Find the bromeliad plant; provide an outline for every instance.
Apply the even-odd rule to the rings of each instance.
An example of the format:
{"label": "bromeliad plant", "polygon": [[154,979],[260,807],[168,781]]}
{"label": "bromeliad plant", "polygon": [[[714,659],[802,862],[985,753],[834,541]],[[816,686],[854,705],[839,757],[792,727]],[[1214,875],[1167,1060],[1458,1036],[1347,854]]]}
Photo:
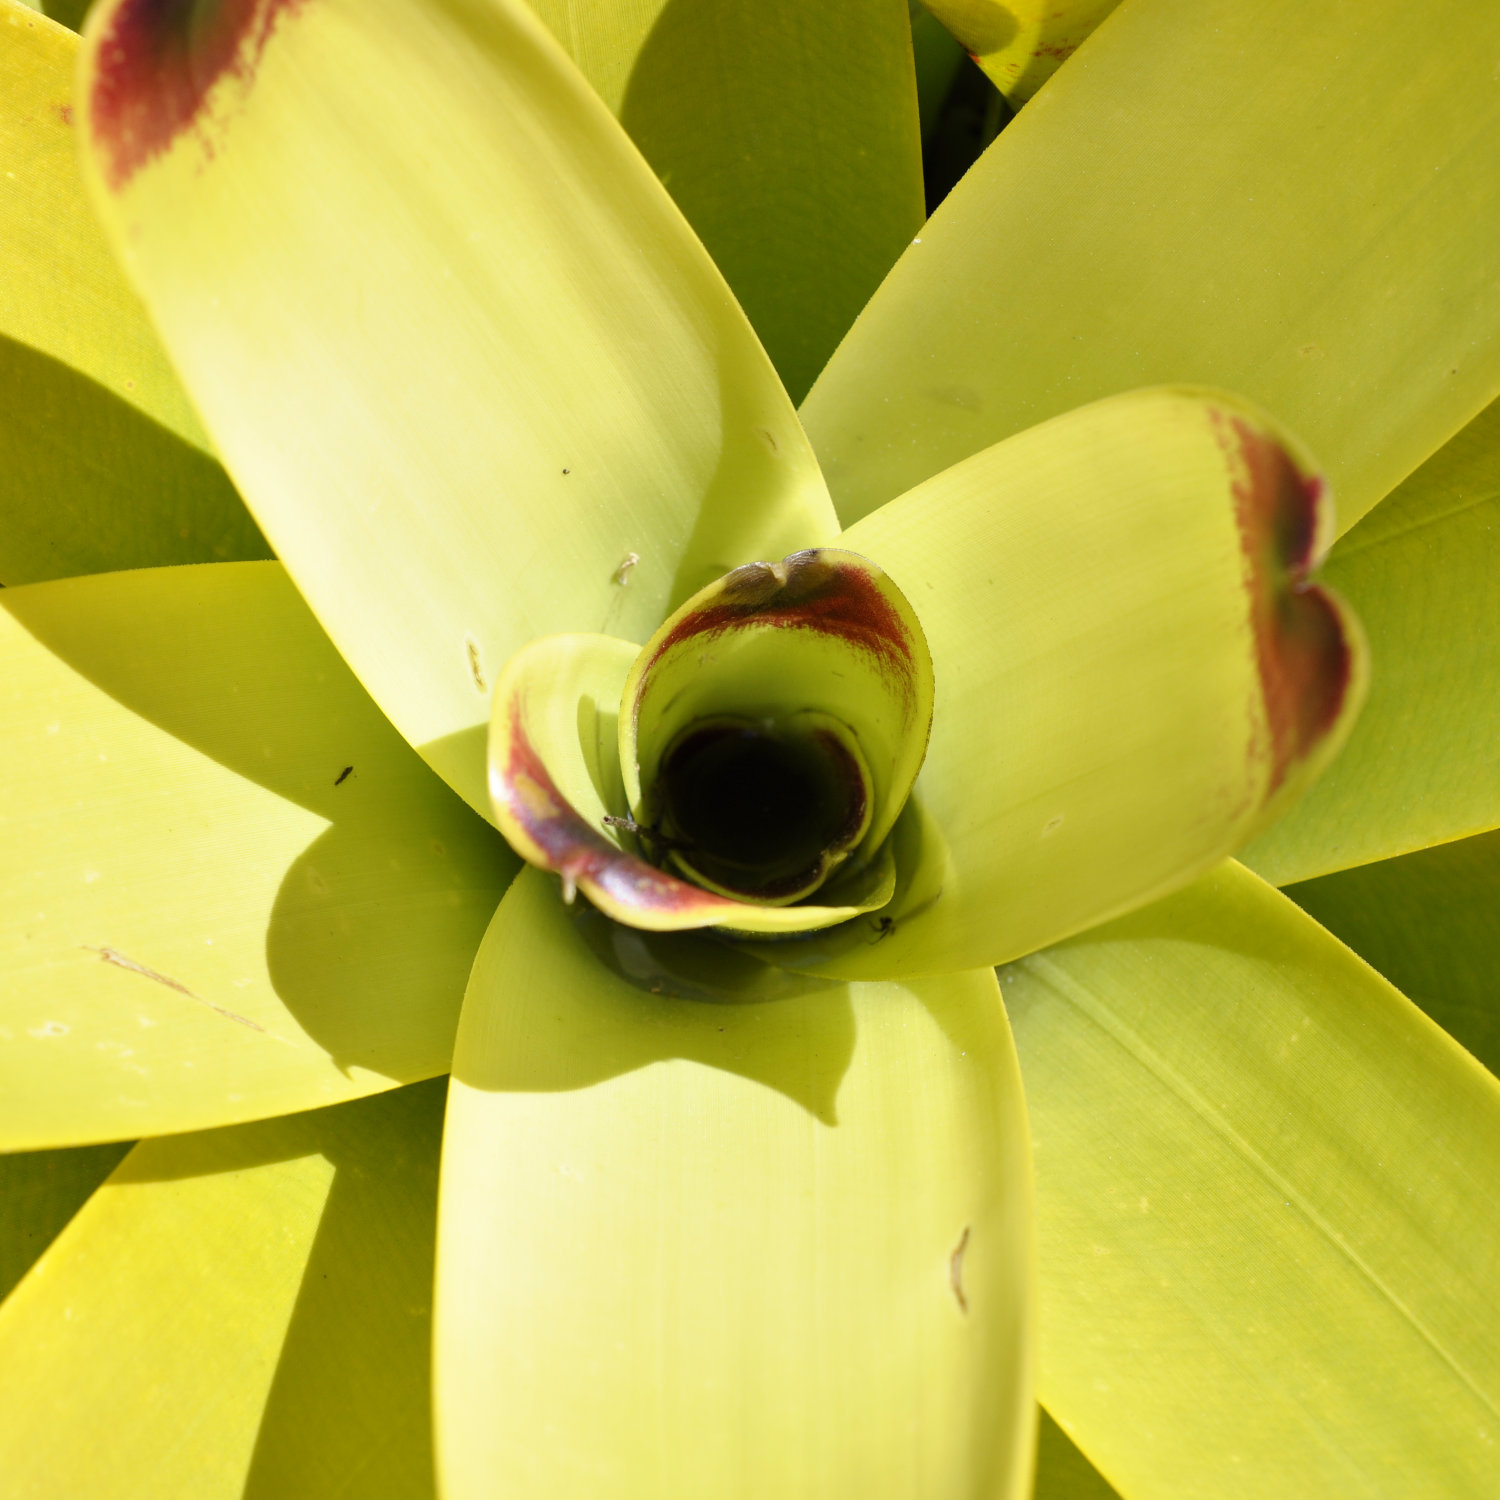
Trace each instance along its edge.
{"label": "bromeliad plant", "polygon": [[[114,484],[108,529],[18,510],[5,546],[4,601],[9,992],[0,1033],[5,1145],[32,1148],[145,1137],[0,1310],[0,1484],[94,1494],[420,1493],[430,1483],[429,1396],[442,1494],[1023,1495],[1030,1481],[1037,1325],[1043,1399],[1126,1495],[1376,1493],[1391,1471],[1481,1494],[1496,1370],[1478,1305],[1498,1212],[1485,1181],[1500,1105],[1494,1080],[1349,952],[1227,856],[1287,809],[1348,735],[1367,677],[1354,615],[1311,577],[1335,533],[1329,482],[1262,406],[1295,423],[1355,519],[1495,394],[1500,312],[1454,238],[1500,216],[1495,134],[1473,124],[1500,27],[1448,0],[1474,45],[1430,67],[1396,5],[1373,34],[1258,6],[1130,0],[1017,121],[900,260],[797,412],[718,271],[614,118],[541,23],[515,0],[111,0],[92,19],[71,104],[63,32],[5,0],[19,270],[73,311],[10,307],[21,411],[74,417],[85,462],[20,432],[17,449],[71,506]],[[821,259],[900,226],[916,148],[904,6],[723,6],[710,33],[748,41],[673,122],[673,37],[704,35],[669,4],[643,40],[630,7],[540,6],[734,275],[784,371],[808,367],[807,318],[778,319],[757,247],[783,230],[713,200],[699,116],[767,71],[855,69],[878,129],[790,93],[781,127],[820,121],[808,162],[890,147],[822,219]],[[1376,676],[1370,736],[1250,856],[1285,880],[1491,827],[1495,789],[1402,799],[1400,777],[1446,752],[1419,731],[1393,743]],[[95,209],[276,559],[270,560],[81,215],[63,247],[74,109]],[[1348,576],[1455,516],[1439,456],[1348,540]],[[1335,147],[1357,97],[1398,84],[1431,115],[1352,176]],[[1037,1142],[1038,1256],[1020,1077],[993,964],[1017,1028]],[[1141,200],[1151,212],[1111,240],[1105,205]],[[1257,83],[1229,109],[1225,69]],[[1382,628],[1399,590],[1371,591]]]}

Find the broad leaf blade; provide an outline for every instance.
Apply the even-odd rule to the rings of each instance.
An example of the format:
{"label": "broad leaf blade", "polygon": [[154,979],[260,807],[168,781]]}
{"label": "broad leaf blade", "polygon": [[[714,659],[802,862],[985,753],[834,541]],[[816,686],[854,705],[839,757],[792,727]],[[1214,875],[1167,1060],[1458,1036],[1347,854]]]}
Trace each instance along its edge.
{"label": "broad leaf blade", "polygon": [[1393,1476],[1414,1476],[1431,1492],[1479,1499],[1493,1490],[1500,1349],[1493,1295],[1500,1235],[1500,1084],[1399,994],[1288,901],[1232,864],[1168,901],[1001,971],[1035,1122],[1042,1299],[1042,1399],[1123,1493],[1158,1497],[1389,1496]]}
{"label": "broad leaf blade", "polygon": [[1370,963],[1496,1074],[1500,1072],[1500,865],[1500,832],[1493,832],[1290,886],[1285,893]]}
{"label": "broad leaf blade", "polygon": [[579,944],[548,881],[526,870],[501,907],[470,981],[451,1094],[441,1189],[435,1377],[439,1466],[444,1496],[622,1496],[955,1497],[1028,1494],[1034,1413],[1028,1378],[1030,1239],[1024,1116],[1005,1021],[987,971],[905,986],[826,987],[765,1005],[709,1005],[657,997],[615,979]]}
{"label": "broad leaf blade", "polygon": [[1039,1415],[1037,1466],[1034,1500],[1120,1500],[1118,1494],[1044,1408]]}
{"label": "broad leaf blade", "polygon": [[61,1150],[0,1154],[0,1301],[5,1297],[130,1148],[126,1143],[114,1143]]}
{"label": "broad leaf blade", "polygon": [[0,1144],[12,1149],[191,1129],[312,1107],[445,1071],[471,956],[516,863],[495,832],[452,795],[397,736],[340,661],[276,563],[109,574],[0,592],[0,688],[6,732],[0,743],[0,939],[7,978],[0,1011]]}
{"label": "broad leaf blade", "polygon": [[28,9],[0,0],[0,265],[0,582],[9,585],[68,575],[150,565],[267,557],[270,551],[208,445],[134,294],[128,289],[94,220],[78,171],[72,97],[77,38]]}
{"label": "broad leaf blade", "polygon": [[643,639],[675,602],[735,564],[827,540],[833,523],[825,488],[787,397],[721,277],[623,133],[521,0],[320,0],[314,5],[226,8],[189,37],[182,12],[122,3],[95,12],[84,62],[85,130],[97,205],[247,500],[327,631],[397,727],[477,809],[485,810],[483,736],[492,684],[507,658],[534,636],[590,630]]}
{"label": "broad leaf blade", "polygon": [[910,38],[905,0],[757,0],[706,0],[686,5],[650,0],[540,0],[534,7],[623,124],[710,252],[743,307],[793,398],[801,399],[854,318],[923,221],[921,158]]}
{"label": "broad leaf blade", "polygon": [[169,1500],[315,1500],[343,1491],[382,1500],[421,1500],[432,1495],[428,1370],[433,1233],[444,1087],[437,1083],[286,1119],[148,1142],[138,1146],[58,1240],[0,1313],[0,1495],[64,1494],[123,1500],[143,1492]]}
{"label": "broad leaf blade", "polygon": [[1337,764],[1311,794],[1245,851],[1243,861],[1274,884],[1284,885],[1500,826],[1500,535],[1500,402],[1472,421],[1333,548],[1325,575],[1356,608],[1368,631],[1375,668],[1368,706]]}
{"label": "broad leaf blade", "polygon": [[766,949],[769,961],[869,979],[1010,960],[1178,887],[1235,849],[1328,762],[1358,710],[1365,665],[1357,626],[1337,599],[1308,584],[1330,523],[1317,481],[1289,439],[1230,397],[1160,389],[1101,401],[996,446],[865,518],[839,540],[887,570],[916,612],[931,651],[936,687],[932,735],[914,797],[920,805],[894,833],[899,891],[890,907],[821,938]]}
{"label": "broad leaf blade", "polygon": [[805,402],[803,415],[846,523],[990,443],[1072,407],[1125,389],[1169,381],[1212,383],[1255,401],[1297,430],[1328,474],[1344,527],[1354,522],[1500,390],[1500,292],[1487,247],[1500,235],[1500,100],[1492,74],[1500,53],[1500,9],[1452,0],[1414,7],[1401,0],[1144,0],[1119,11],[1089,40],[1086,66],[1068,68],[1009,126],[904,254]]}

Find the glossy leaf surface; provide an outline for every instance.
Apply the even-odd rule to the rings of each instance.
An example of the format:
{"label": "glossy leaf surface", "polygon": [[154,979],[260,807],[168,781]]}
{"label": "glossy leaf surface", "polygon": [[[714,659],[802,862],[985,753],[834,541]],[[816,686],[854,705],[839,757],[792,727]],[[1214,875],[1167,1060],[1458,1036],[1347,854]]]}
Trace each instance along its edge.
{"label": "glossy leaf surface", "polygon": [[697,232],[740,301],[794,399],[801,399],[864,303],[922,223],[921,150],[905,0],[762,0],[750,7],[737,0],[540,0],[534,7],[622,123]]}
{"label": "glossy leaf surface", "polygon": [[1310,795],[1245,851],[1243,860],[1272,883],[1285,884],[1494,828],[1500,821],[1500,539],[1500,402],[1470,423],[1334,547],[1324,574],[1356,608],[1368,632],[1375,666],[1369,703],[1342,756]]}
{"label": "glossy leaf surface", "polygon": [[435,1380],[440,1475],[444,1496],[614,1496],[1019,1497],[1029,1492],[1034,1414],[1029,1378],[1031,1254],[1025,1120],[1006,1022],[988,971],[914,985],[810,986],[799,996],[765,1004],[713,1005],[657,997],[614,979],[578,941],[549,882],[526,870],[506,897],[475,966],[456,1053],[441,1186]]}
{"label": "glossy leaf surface", "polygon": [[471,956],[517,863],[497,835],[437,780],[383,718],[339,659],[276,563],[249,563],[104,575],[0,592],[0,718],[0,945],[8,977],[0,1008],[0,1140],[8,1149],[192,1129],[315,1106],[445,1071]]}
{"label": "glossy leaf surface", "polygon": [[1500,832],[1492,832],[1290,886],[1285,893],[1363,957],[1495,1073],[1500,1073],[1500,850]]}
{"label": "glossy leaf surface", "polygon": [[738,563],[827,540],[834,526],[823,482],[783,389],[717,271],[623,133],[521,0],[336,0],[230,7],[187,40],[181,14],[120,0],[93,15],[84,75],[95,200],[233,474],[309,603],[363,682],[410,742],[478,809],[485,810],[483,735],[495,675],[527,639],[581,629],[643,639],[677,601]]}
{"label": "glossy leaf surface", "polygon": [[270,1122],[149,1141],[137,1147],[0,1310],[0,1496],[73,1495],[122,1500],[148,1492],[165,1500],[316,1500],[341,1492],[383,1500],[425,1500],[433,1495],[428,1367],[437,1155],[444,1095],[441,1082]]}
{"label": "glossy leaf surface", "polygon": [[1088,43],[1087,64],[1066,69],[1003,133],[903,256],[804,403],[803,415],[846,524],[962,458],[1049,417],[1122,390],[1168,381],[1213,384],[1257,402],[1298,433],[1328,475],[1343,528],[1353,523],[1500,391],[1500,293],[1487,248],[1500,234],[1500,9],[1449,0],[1414,7],[1402,0],[1150,0],[1118,10]]}
{"label": "glossy leaf surface", "polygon": [[207,443],[134,294],[127,287],[97,226],[79,175],[72,97],[77,38],[26,7],[0,0],[0,274],[0,581],[7,585],[110,569],[271,555],[220,465],[205,450]]}
{"label": "glossy leaf surface", "polygon": [[1357,711],[1365,666],[1357,628],[1338,601],[1305,581],[1326,542],[1327,510],[1305,463],[1258,414],[1213,393],[1164,391],[1135,393],[1087,407],[980,454],[850,528],[840,543],[884,566],[919,616],[932,656],[936,687],[932,737],[914,795],[922,813],[895,832],[899,890],[890,907],[826,938],[768,952],[771,962],[873,978],[1012,959],[1184,883],[1243,842],[1261,820],[1327,762]]}
{"label": "glossy leaf surface", "polygon": [[1126,1497],[1389,1496],[1412,1476],[1431,1493],[1479,1499],[1493,1489],[1500,1354],[1491,1289],[1500,1263],[1500,1085],[1411,1004],[1283,897],[1238,866],[1228,865],[1172,899],[1001,971],[1033,1114],[1038,1197],[1043,1401]]}

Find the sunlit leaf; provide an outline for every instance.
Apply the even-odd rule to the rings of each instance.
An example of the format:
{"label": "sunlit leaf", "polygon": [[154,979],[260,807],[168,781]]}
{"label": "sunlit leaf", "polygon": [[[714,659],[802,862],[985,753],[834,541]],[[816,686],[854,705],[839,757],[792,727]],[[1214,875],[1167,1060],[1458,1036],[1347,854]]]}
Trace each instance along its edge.
{"label": "sunlit leaf", "polygon": [[1042,419],[1121,390],[1168,381],[1210,383],[1254,400],[1298,432],[1328,474],[1343,527],[1353,523],[1500,391],[1500,289],[1489,248],[1500,236],[1500,8],[1458,0],[1346,0],[1312,5],[1283,0],[1144,0],[1119,9],[1087,44],[1087,64],[1065,68],[1004,132],[904,254],[805,402],[803,415],[846,523],[959,460]]}
{"label": "sunlit leaf", "polygon": [[855,316],[923,221],[922,183],[916,95],[905,0],[762,0],[703,0],[690,4],[634,0],[536,0],[534,7],[619,118],[693,226],[745,309],[794,399],[802,397]]}
{"label": "sunlit leaf", "polygon": [[909,985],[810,986],[799,996],[766,1004],[710,1005],[655,996],[612,977],[580,943],[550,882],[526,870],[506,898],[477,960],[465,1005],[445,1139],[440,1214],[435,1375],[439,1467],[446,1500],[486,1497],[765,1495],[869,1500],[1028,1495],[1032,1453],[1029,1203],[1024,1116],[1007,1026],[988,971]]}
{"label": "sunlit leaf", "polygon": [[84,71],[89,166],[99,209],[249,504],[330,635],[395,725],[475,807],[485,812],[483,731],[496,674],[527,639],[577,630],[643,639],[676,602],[736,564],[828,540],[835,526],[823,482],[783,389],[716,269],[623,133],[521,0],[324,0],[309,6],[226,7],[184,41],[188,12],[117,3],[94,13]]}
{"label": "sunlit leaf", "polygon": [[58,1150],[0,1154],[0,1299],[4,1298],[130,1148],[125,1142]]}
{"label": "sunlit leaf", "polygon": [[437,1153],[445,1086],[436,1082],[331,1109],[243,1126],[146,1142],[134,1150],[0,1309],[0,1495],[88,1496],[92,1500],[133,1500],[145,1493],[168,1500],[318,1500],[341,1492],[379,1500],[423,1500],[433,1494],[428,1379]]}
{"label": "sunlit leaf", "polygon": [[1244,852],[1244,861],[1271,882],[1282,885],[1500,826],[1500,456],[1500,402],[1472,421],[1334,547],[1324,574],[1356,608],[1368,631],[1374,667],[1369,703],[1343,754],[1311,794]]}
{"label": "sunlit leaf", "polygon": [[936,689],[932,736],[914,797],[921,808],[895,830],[898,892],[890,907],[822,937],[767,949],[770,961],[868,979],[1009,960],[1177,887],[1232,851],[1329,759],[1357,710],[1365,667],[1357,627],[1337,600],[1305,581],[1326,543],[1330,517],[1301,455],[1264,418],[1224,396],[1166,390],[1125,395],[1079,410],[989,450],[857,523],[839,542],[884,567],[915,609],[931,651]]}
{"label": "sunlit leaf", "polygon": [[1167,901],[1001,971],[1034,1122],[1041,1294],[1041,1394],[1048,1407],[1126,1496],[1263,1500],[1267,1495],[1376,1497],[1409,1490],[1480,1500],[1494,1492],[1500,1368],[1493,1295],[1500,1235],[1500,1085],[1424,1015],[1283,897],[1238,866],[1229,865]]}
{"label": "sunlit leaf", "polygon": [[1395,984],[1493,1072],[1500,1073],[1500,832],[1492,832],[1291,886],[1285,892]]}
{"label": "sunlit leaf", "polygon": [[432,775],[368,700],[274,562],[103,575],[0,591],[0,947],[8,979],[0,1001],[0,1143],[8,1148],[81,1142],[189,1129],[311,1107],[446,1071],[468,964],[516,862],[497,835]]}
{"label": "sunlit leaf", "polygon": [[269,550],[205,440],[133,293],[129,291],[94,221],[78,172],[72,98],[77,38],[12,0],[0,0],[0,230],[0,582],[8,585],[73,574],[139,566],[269,556]]}

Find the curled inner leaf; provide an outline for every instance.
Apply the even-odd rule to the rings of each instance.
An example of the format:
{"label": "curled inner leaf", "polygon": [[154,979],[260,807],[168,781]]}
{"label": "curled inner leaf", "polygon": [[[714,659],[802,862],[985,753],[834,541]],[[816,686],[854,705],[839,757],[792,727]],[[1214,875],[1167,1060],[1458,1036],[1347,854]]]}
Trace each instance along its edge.
{"label": "curled inner leaf", "polygon": [[675,846],[708,838],[720,854],[736,854],[734,819],[715,812],[715,785],[722,794],[723,766],[689,764],[677,780],[676,834],[629,818],[618,762],[614,711],[638,648],[613,638],[583,634],[544,638],[531,644],[509,662],[497,682],[488,753],[490,794],[497,825],[523,859],[560,875],[569,900],[579,890],[611,920],[663,934],[713,926],[756,935],[804,931],[845,921],[890,899],[894,878],[887,859],[873,859],[829,885],[830,902],[791,907],[747,902],[685,879],[662,866]]}
{"label": "curled inner leaf", "polygon": [[703,886],[761,903],[789,904],[817,890],[838,871],[847,876],[874,862],[909,793],[925,752],[931,717],[932,671],[925,640],[908,602],[878,567],[855,554],[822,547],[794,554],[778,564],[756,563],[735,570],[682,605],[642,650],[626,685],[620,715],[621,768],[634,817],[661,841],[662,858]]}

